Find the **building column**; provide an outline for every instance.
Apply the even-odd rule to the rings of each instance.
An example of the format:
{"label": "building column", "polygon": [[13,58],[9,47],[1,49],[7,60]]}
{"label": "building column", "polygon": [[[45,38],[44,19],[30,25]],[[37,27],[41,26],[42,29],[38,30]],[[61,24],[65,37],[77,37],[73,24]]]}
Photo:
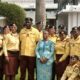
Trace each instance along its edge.
{"label": "building column", "polygon": [[73,19],[73,26],[72,27],[78,26],[78,18],[77,11],[76,13],[72,13],[73,17],[72,21]]}
{"label": "building column", "polygon": [[80,13],[78,13],[78,26],[80,26]]}
{"label": "building column", "polygon": [[69,35],[72,28],[73,27],[80,25],[79,21],[80,19],[80,14],[79,17],[77,13],[69,13],[68,16],[68,33]]}
{"label": "building column", "polygon": [[73,25],[72,26],[73,20],[73,16],[70,12],[68,15],[68,33],[70,36],[70,32]]}

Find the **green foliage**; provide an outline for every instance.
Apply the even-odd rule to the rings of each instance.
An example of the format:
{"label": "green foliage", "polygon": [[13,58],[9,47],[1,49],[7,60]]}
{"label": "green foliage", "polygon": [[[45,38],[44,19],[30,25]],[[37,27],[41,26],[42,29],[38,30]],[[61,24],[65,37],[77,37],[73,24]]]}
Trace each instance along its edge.
{"label": "green foliage", "polygon": [[21,28],[23,24],[25,17],[25,13],[24,9],[23,9],[20,7],[14,4],[2,3],[0,3],[0,16],[2,16],[6,17],[6,23],[9,24],[14,23],[19,27],[17,28]]}

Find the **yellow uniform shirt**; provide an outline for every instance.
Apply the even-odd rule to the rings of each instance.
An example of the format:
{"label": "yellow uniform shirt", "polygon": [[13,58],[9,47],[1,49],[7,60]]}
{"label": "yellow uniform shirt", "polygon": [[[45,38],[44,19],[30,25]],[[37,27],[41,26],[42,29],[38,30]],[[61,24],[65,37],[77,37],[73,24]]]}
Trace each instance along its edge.
{"label": "yellow uniform shirt", "polygon": [[80,80],[80,71],[79,67],[80,67],[77,63],[72,66],[67,66],[66,70],[65,70],[61,79],[62,80],[67,80],[65,79],[70,80]]}
{"label": "yellow uniform shirt", "polygon": [[66,54],[68,41],[64,39],[63,41],[59,40],[56,41],[55,50],[56,54]]}
{"label": "yellow uniform shirt", "polygon": [[[4,47],[3,46],[3,37],[4,36],[0,35],[0,48]],[[0,57],[3,53],[3,52],[1,49],[0,53]]]}
{"label": "yellow uniform shirt", "polygon": [[40,39],[41,41],[43,38],[43,31],[41,31],[40,33],[39,31]]}
{"label": "yellow uniform shirt", "polygon": [[39,34],[38,30],[32,27],[30,28],[32,29],[29,29],[23,28],[20,33],[20,37],[21,47],[21,55],[28,56],[35,56],[35,52],[36,44],[38,41],[40,37]]}
{"label": "yellow uniform shirt", "polygon": [[49,40],[53,41],[55,44],[58,37],[55,35],[51,36],[50,34],[49,36]]}
{"label": "yellow uniform shirt", "polygon": [[[14,34],[14,35],[10,33],[5,35],[4,34],[3,45],[3,50],[6,55],[7,55],[7,50],[14,51],[19,51],[19,38],[18,34]],[[14,36],[15,35],[17,36]]]}
{"label": "yellow uniform shirt", "polygon": [[69,42],[69,44],[67,46],[68,50],[66,54],[64,54],[60,60],[61,61],[65,60],[68,55],[73,56],[73,55],[78,56],[80,56],[80,38],[79,35],[77,39],[72,38]]}
{"label": "yellow uniform shirt", "polygon": [[80,37],[76,38],[78,39],[72,39],[70,42],[70,56],[74,55],[79,56],[80,56]]}
{"label": "yellow uniform shirt", "polygon": [[[51,36],[50,34],[49,36],[49,40],[50,40],[56,44],[56,42],[58,37],[55,35]],[[54,52],[54,60],[56,60],[56,56]]]}

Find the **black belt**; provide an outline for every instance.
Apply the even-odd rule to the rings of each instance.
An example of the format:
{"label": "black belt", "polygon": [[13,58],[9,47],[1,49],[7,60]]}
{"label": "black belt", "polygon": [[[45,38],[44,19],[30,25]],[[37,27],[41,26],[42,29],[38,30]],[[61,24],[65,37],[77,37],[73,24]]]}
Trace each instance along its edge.
{"label": "black belt", "polygon": [[12,51],[8,50],[8,54],[15,56],[19,56],[19,51]]}

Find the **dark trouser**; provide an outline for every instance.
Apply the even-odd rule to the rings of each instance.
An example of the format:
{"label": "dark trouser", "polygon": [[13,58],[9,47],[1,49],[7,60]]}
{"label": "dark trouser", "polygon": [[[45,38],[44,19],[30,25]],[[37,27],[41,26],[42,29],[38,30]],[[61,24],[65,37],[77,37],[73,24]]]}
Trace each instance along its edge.
{"label": "dark trouser", "polygon": [[53,62],[52,73],[52,80],[55,80],[55,62]]}
{"label": "dark trouser", "polygon": [[61,80],[60,79],[62,76],[66,68],[69,63],[69,56],[66,58],[67,59],[61,62],[58,62],[59,60],[63,55],[64,54],[56,54],[56,59],[58,63],[55,64],[55,71],[57,76],[57,80]]}
{"label": "dark trouser", "polygon": [[2,56],[4,55],[0,56],[0,80],[3,80],[3,74],[4,62],[4,56]]}
{"label": "dark trouser", "polygon": [[34,80],[34,74],[35,62],[35,57],[23,56],[21,56],[20,59],[20,71],[21,73],[20,80],[25,80],[26,76],[26,68],[28,68],[28,80]]}

